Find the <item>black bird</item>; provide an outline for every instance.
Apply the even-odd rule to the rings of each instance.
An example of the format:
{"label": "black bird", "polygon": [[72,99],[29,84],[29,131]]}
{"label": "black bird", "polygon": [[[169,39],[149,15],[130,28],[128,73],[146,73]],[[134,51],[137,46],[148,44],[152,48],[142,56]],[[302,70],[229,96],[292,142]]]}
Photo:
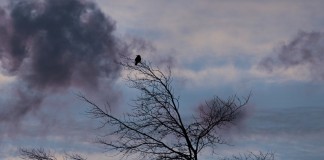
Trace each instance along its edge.
{"label": "black bird", "polygon": [[138,65],[136,64],[141,63],[141,56],[139,55],[137,55],[135,59],[135,65]]}

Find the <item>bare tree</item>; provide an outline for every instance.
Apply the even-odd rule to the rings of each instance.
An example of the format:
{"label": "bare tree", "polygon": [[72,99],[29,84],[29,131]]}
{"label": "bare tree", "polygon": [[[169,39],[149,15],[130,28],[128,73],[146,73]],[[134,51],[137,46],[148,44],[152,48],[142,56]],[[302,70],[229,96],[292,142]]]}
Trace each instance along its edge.
{"label": "bare tree", "polygon": [[56,159],[52,154],[52,153],[41,148],[37,149],[30,149],[20,148],[19,151],[22,159],[40,160],[56,160]]}
{"label": "bare tree", "polygon": [[247,154],[241,154],[237,156],[233,156],[230,158],[224,158],[221,160],[274,160],[274,153],[269,152],[263,153],[264,152],[255,153],[251,152]]}
{"label": "bare tree", "polygon": [[81,98],[87,102],[90,106],[88,114],[94,118],[99,119],[102,124],[100,127],[109,127],[111,131],[103,137],[98,138],[97,142],[103,145],[108,151],[113,150],[117,151],[123,155],[128,156],[132,155],[142,159],[169,160],[197,160],[199,152],[204,149],[209,148],[215,151],[215,147],[219,144],[226,144],[219,132],[223,127],[231,125],[242,115],[242,107],[246,105],[249,99],[249,96],[241,101],[236,95],[224,100],[216,96],[199,108],[199,112],[195,112],[190,119],[184,119],[180,111],[179,98],[176,94],[172,86],[172,77],[170,68],[163,72],[162,69],[152,67],[152,65],[144,61],[135,66],[132,59],[126,58],[121,64],[128,74],[125,79],[130,87],[140,91],[139,95],[131,106],[134,112],[125,114],[122,118],[116,117],[111,113],[109,105],[101,107],[80,94]]}
{"label": "bare tree", "polygon": [[[56,160],[56,158],[50,151],[46,151],[42,148],[36,149],[33,148],[33,149],[20,148],[19,151],[20,155],[22,159],[37,160]],[[86,160],[86,158],[84,158],[81,156],[77,154],[71,154],[65,153],[64,160]]]}
{"label": "bare tree", "polygon": [[85,160],[87,159],[78,154],[71,154],[65,153],[65,155],[64,160]]}

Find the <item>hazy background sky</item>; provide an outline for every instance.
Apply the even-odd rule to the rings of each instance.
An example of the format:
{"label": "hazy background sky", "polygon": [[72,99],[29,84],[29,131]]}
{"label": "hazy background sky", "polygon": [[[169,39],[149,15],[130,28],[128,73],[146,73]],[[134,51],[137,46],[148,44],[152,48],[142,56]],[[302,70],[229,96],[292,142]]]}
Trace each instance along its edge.
{"label": "hazy background sky", "polygon": [[[214,159],[218,156],[245,153],[252,151],[274,151],[277,160],[320,160],[324,158],[324,0],[237,0],[229,1],[217,0],[203,1],[185,0],[172,1],[152,0],[122,1],[98,0],[93,1],[97,7],[82,1],[79,6],[65,4],[64,0],[57,0],[51,3],[52,11],[41,6],[18,5],[19,0],[13,0],[9,8],[6,0],[0,0],[2,8],[0,14],[1,47],[0,90],[0,159],[10,160],[19,159],[16,154],[17,147],[41,147],[52,149],[59,156],[63,151],[81,153],[91,159],[105,158],[110,159],[97,144],[93,144],[93,139],[101,132],[96,129],[96,123],[85,115],[86,104],[79,100],[74,94],[82,92],[101,105],[108,101],[114,105],[115,115],[121,114],[128,109],[127,105],[137,92],[127,88],[122,78],[123,72],[113,62],[118,60],[118,54],[123,53],[130,56],[141,54],[142,58],[160,66],[172,65],[177,94],[181,97],[181,105],[190,115],[191,109],[214,96],[227,97],[232,95],[247,96],[252,90],[252,95],[248,109],[250,114],[242,124],[230,132],[229,141],[234,146],[224,146],[219,148],[219,155],[210,155],[207,151],[201,154],[201,159]],[[90,9],[81,14],[77,24],[67,22],[75,20],[74,12],[83,7]],[[124,42],[136,46],[130,52],[124,53]],[[38,5],[47,0],[34,0]],[[66,32],[69,36],[60,35],[56,32]],[[41,17],[38,22],[33,17]],[[24,50],[24,44],[30,48]]]}

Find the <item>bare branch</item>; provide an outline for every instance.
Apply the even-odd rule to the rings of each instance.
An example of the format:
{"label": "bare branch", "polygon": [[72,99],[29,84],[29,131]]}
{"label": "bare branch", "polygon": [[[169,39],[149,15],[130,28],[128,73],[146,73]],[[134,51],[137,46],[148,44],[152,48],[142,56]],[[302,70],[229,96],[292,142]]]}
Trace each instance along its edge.
{"label": "bare branch", "polygon": [[71,154],[65,153],[64,160],[87,160],[87,159],[78,154]]}
{"label": "bare branch", "polygon": [[20,148],[19,151],[22,159],[39,160],[56,160],[56,159],[49,151],[45,151],[45,150],[41,148],[37,149],[30,149]]}
{"label": "bare branch", "polygon": [[262,152],[256,153],[251,152],[247,154],[242,154],[235,156],[230,157],[232,158],[224,158],[221,160],[274,160],[274,153],[270,152],[264,153]]}

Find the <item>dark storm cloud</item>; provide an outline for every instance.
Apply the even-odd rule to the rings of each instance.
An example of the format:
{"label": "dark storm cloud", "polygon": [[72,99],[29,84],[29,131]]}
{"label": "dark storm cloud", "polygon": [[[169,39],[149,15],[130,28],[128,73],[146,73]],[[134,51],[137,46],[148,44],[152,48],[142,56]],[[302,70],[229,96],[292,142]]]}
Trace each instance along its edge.
{"label": "dark storm cloud", "polygon": [[270,72],[278,68],[283,68],[287,69],[293,67],[304,65],[307,69],[311,76],[311,79],[314,80],[324,81],[324,69],[323,71],[324,65],[324,33],[318,32],[299,32],[297,36],[287,44],[282,45],[282,46],[274,56],[264,58],[259,65],[264,69]]}
{"label": "dark storm cloud", "polygon": [[117,38],[113,34],[115,27],[115,23],[100,10],[94,3],[81,0],[11,0],[8,10],[0,9],[0,16],[1,20],[0,25],[0,61],[5,74],[15,76],[19,84],[16,85],[11,93],[15,100],[11,103],[1,102],[3,107],[6,103],[6,109],[1,111],[1,120],[7,120],[11,118],[4,116],[8,112],[14,111],[17,116],[22,116],[34,109],[40,107],[46,93],[64,91],[70,87],[75,87],[95,91],[99,88],[104,78],[106,83],[105,85],[107,94],[116,94],[110,88],[113,81],[119,76],[120,68],[117,62],[120,54],[127,54],[125,45]]}
{"label": "dark storm cloud", "polygon": [[10,14],[13,27],[13,31],[10,41],[10,49],[5,56],[9,63],[4,66],[10,74],[19,75],[24,81],[28,81],[34,87],[42,88],[61,87],[69,86],[74,80],[83,85],[93,85],[97,83],[97,79],[101,76],[115,76],[119,68],[115,63],[118,51],[116,38],[111,34],[115,27],[114,23],[105,16],[93,3],[89,3],[77,0],[57,0],[53,1],[49,0],[45,1],[31,0],[12,1]]}

